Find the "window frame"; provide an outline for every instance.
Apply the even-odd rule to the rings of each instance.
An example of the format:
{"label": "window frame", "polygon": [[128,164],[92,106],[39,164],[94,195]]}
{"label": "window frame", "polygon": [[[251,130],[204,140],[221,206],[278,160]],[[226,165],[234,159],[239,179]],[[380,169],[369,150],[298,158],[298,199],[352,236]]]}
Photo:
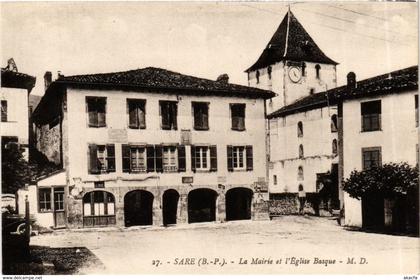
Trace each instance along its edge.
{"label": "window frame", "polygon": [[300,181],[304,181],[304,173],[303,166],[298,166],[298,173],[297,180]]}
{"label": "window frame", "polygon": [[[52,187],[38,187],[38,196],[37,194],[38,200],[38,212],[41,213],[45,213],[52,212],[54,211],[53,204],[54,204],[52,195],[53,189]],[[41,202],[41,192],[45,192],[45,193],[49,194],[49,202],[46,200],[44,200]],[[45,203],[49,203],[49,207],[50,208],[45,208],[41,206],[41,203]],[[45,199],[45,195],[43,198]]]}
{"label": "window frame", "polygon": [[[236,131],[245,131],[246,129],[246,104],[244,103],[230,103],[230,112],[231,126],[231,130]],[[240,121],[242,118],[242,126],[240,125]],[[235,126],[235,119],[237,119],[236,124]]]}
{"label": "window frame", "polygon": [[[106,119],[107,111],[107,97],[101,96],[86,96],[85,98],[87,117],[87,126],[90,128],[102,128],[107,127],[107,117]],[[91,123],[90,114],[95,114],[96,116],[96,123]],[[101,104],[105,107],[103,107],[103,112],[101,112],[100,111],[98,107],[99,105],[98,106],[100,100],[104,102]],[[90,111],[90,104],[91,104],[96,107],[94,111]],[[101,113],[103,114],[103,123],[104,124],[100,123],[100,117],[99,117]]]}
{"label": "window frame", "polygon": [[[163,145],[162,148],[162,169],[164,173],[178,172],[178,149],[176,145]],[[172,157],[171,155],[172,153],[167,154],[167,151],[165,155],[165,149],[170,151],[172,149],[174,150],[173,155]],[[171,164],[166,163],[165,165],[165,157],[167,157],[166,159]],[[170,162],[173,158],[174,163]]]}
{"label": "window frame", "polygon": [[[191,104],[192,113],[193,121],[193,126],[194,130],[201,131],[205,131],[209,130],[209,119],[210,103],[208,102],[196,101],[192,101]],[[201,113],[201,118],[203,123],[201,125],[197,124],[197,118],[199,118],[195,115],[199,113]],[[206,111],[206,114],[203,113],[202,110],[204,107]],[[206,118],[204,121],[204,116],[206,116]],[[198,109],[201,107],[200,111]]]}
{"label": "window frame", "polygon": [[[126,100],[127,108],[128,128],[131,129],[135,129],[139,130],[146,129],[146,99],[127,98]],[[135,112],[136,123],[134,124],[131,123],[131,116],[130,118],[131,110],[131,106],[135,107],[136,114]],[[141,115],[140,115],[139,111],[143,111],[143,119],[141,119]]]}
{"label": "window frame", "polygon": [[331,132],[333,133],[338,132],[338,119],[337,114],[333,114],[331,117]]}
{"label": "window frame", "polygon": [[[371,168],[372,166],[366,167],[365,162],[366,164],[365,155],[367,153],[378,152],[378,160],[379,164],[376,166],[374,167],[378,167],[382,166],[382,150],[381,146],[376,146],[378,147],[366,147],[362,148],[361,153],[362,151],[362,170],[367,170]],[[372,162],[372,159],[369,160]]]}
{"label": "window frame", "polygon": [[[82,201],[83,217],[105,217],[116,216],[116,207],[115,196],[111,193],[107,191],[101,190],[93,190],[88,192],[83,196]],[[103,205],[104,214],[96,213],[95,212],[95,203],[99,203],[99,211],[100,209],[100,204],[104,204]],[[99,201],[100,202],[95,202],[95,194],[93,193],[102,193],[103,197],[103,202]],[[108,206],[109,202],[113,204],[113,213],[111,214],[108,213],[109,208]],[[85,204],[89,204],[90,206],[90,214],[87,215],[86,212]],[[85,198],[86,194],[90,196],[90,200],[89,202],[85,202]],[[108,200],[109,194],[113,201],[108,201],[109,199]]]}
{"label": "window frame", "polygon": [[[95,144],[92,143],[88,144],[88,174],[95,174],[93,175],[104,174],[115,173],[116,171],[116,161],[115,148],[115,144]],[[96,153],[96,164],[97,170],[96,172],[92,172],[91,165],[91,160],[94,160],[90,157],[92,156],[91,151],[91,147],[95,145]],[[99,149],[103,147],[104,148],[103,152],[102,157],[99,157]],[[111,146],[113,150],[113,156],[108,150]],[[113,161],[113,168],[110,168],[110,163],[112,163]],[[102,165],[106,166],[103,169]],[[101,161],[102,158],[103,163]]]}
{"label": "window frame", "polygon": [[[364,132],[381,131],[382,129],[381,117],[382,113],[382,103],[380,99],[379,100],[375,100],[363,102],[360,103],[360,107],[361,113],[360,111],[361,119],[361,132]],[[379,113],[371,113],[367,114],[362,111],[364,111],[363,106],[367,106],[370,102],[370,104],[377,103],[379,103]],[[369,125],[365,124],[369,123]]]}
{"label": "window frame", "polygon": [[[209,171],[210,169],[210,146],[200,145],[196,145],[194,150],[195,154],[194,157],[195,161],[194,166],[195,164],[195,170],[198,171]],[[203,167],[203,165],[204,161],[206,165],[206,167]],[[204,160],[204,153],[205,155],[205,161]]]}
{"label": "window frame", "polygon": [[[159,100],[159,109],[160,119],[161,129],[164,130],[178,130],[178,101],[170,100]],[[167,119],[167,125],[165,122],[165,114]],[[168,110],[167,112],[163,110]]]}
{"label": "window frame", "polygon": [[1,122],[8,122],[8,101],[6,100],[1,100]]}
{"label": "window frame", "polygon": [[[235,171],[239,171],[246,170],[246,146],[233,146],[232,153],[232,162],[233,170]],[[240,161],[242,158],[242,166],[240,166]],[[242,152],[242,157],[240,157],[240,152]],[[235,164],[235,157],[236,159],[236,167]]]}
{"label": "window frame", "polygon": [[298,138],[302,138],[304,134],[303,131],[303,125],[302,121],[299,121],[297,124],[297,136]]}
{"label": "window frame", "polygon": [[320,74],[321,76],[320,70],[321,72],[321,66],[318,64],[316,64],[315,67],[316,75],[316,79],[320,79]]}
{"label": "window frame", "polygon": [[[146,173],[147,171],[147,150],[145,145],[129,145],[130,155],[130,173]],[[142,162],[143,160],[143,166],[141,167],[142,166],[133,167],[133,150],[137,151],[136,152],[136,157],[137,165],[139,165],[139,160],[143,157]],[[144,150],[140,153],[139,150]]]}

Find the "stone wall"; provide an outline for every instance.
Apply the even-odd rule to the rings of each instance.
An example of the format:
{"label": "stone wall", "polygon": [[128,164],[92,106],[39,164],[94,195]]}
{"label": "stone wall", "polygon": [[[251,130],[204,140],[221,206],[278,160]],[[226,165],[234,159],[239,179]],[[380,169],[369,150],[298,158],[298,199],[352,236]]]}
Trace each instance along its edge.
{"label": "stone wall", "polygon": [[56,125],[50,128],[48,124],[37,128],[38,131],[37,136],[37,149],[41,152],[52,162],[56,164],[61,164],[60,147],[60,143],[61,139],[60,134],[60,126],[58,122]]}

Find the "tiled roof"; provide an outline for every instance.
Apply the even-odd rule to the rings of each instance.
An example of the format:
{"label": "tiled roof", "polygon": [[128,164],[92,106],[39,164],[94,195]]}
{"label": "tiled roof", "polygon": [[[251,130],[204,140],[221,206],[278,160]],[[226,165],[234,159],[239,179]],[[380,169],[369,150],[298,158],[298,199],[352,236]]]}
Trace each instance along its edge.
{"label": "tiled roof", "polygon": [[32,76],[22,73],[8,70],[5,68],[1,68],[1,87],[26,89],[30,92],[35,85],[36,79],[36,78]]}
{"label": "tiled roof", "polygon": [[418,66],[413,66],[407,68],[391,72],[386,74],[373,77],[357,82],[357,87],[351,90],[346,86],[339,87],[326,91],[313,94],[298,100],[268,115],[268,118],[283,117],[298,112],[302,112],[330,105],[336,105],[340,100],[361,98],[371,96],[383,95],[402,92],[402,91],[418,89]]}
{"label": "tiled roof", "polygon": [[283,60],[290,60],[300,62],[304,61],[317,63],[334,64],[339,64],[326,56],[299,22],[292,12],[289,11],[284,18],[259,58],[251,67],[245,71],[248,72],[263,68]]}
{"label": "tiled roof", "polygon": [[72,86],[80,87],[123,88],[132,89],[137,88],[146,90],[167,91],[179,92],[180,90],[184,93],[192,92],[210,95],[234,95],[242,97],[267,98],[273,97],[274,93],[270,91],[234,84],[227,83],[223,81],[216,81],[190,76],[159,68],[149,67],[141,69],[133,70],[122,72],[69,76],[62,76],[53,83],[63,83]]}

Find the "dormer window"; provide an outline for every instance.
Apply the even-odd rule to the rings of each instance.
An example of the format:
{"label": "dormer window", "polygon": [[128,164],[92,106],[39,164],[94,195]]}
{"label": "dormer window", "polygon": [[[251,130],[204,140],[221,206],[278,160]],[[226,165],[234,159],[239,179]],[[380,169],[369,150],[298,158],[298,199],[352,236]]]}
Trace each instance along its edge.
{"label": "dormer window", "polygon": [[260,73],[258,70],[256,73],[256,83],[259,84]]}
{"label": "dormer window", "polygon": [[271,73],[272,75],[272,68],[270,65],[267,69],[268,77],[270,81],[272,77]]}
{"label": "dormer window", "polygon": [[316,74],[316,78],[319,79],[320,79],[320,71],[321,67],[318,63],[317,65],[315,65]]}

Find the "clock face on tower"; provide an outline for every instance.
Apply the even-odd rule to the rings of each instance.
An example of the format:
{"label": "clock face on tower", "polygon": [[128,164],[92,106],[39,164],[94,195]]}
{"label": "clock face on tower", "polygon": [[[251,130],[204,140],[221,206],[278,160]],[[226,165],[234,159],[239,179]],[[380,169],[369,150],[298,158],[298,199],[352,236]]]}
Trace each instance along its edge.
{"label": "clock face on tower", "polygon": [[290,80],[295,83],[299,82],[302,76],[301,68],[293,66],[295,67],[290,67],[288,72]]}

